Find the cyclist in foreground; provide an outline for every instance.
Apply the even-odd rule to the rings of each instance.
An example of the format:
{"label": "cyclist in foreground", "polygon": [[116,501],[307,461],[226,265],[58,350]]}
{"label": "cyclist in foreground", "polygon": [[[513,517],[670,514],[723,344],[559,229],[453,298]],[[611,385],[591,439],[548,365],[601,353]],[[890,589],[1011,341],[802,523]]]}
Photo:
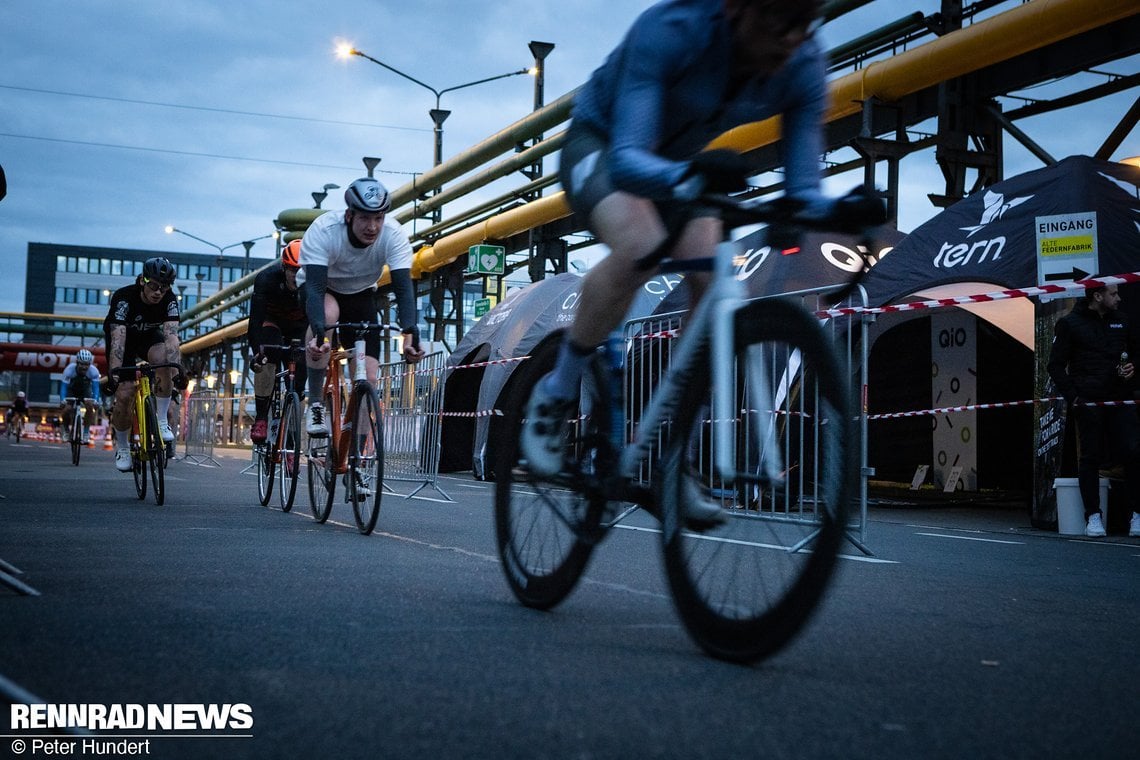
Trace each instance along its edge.
{"label": "cyclist in foreground", "polygon": [[[325,326],[338,322],[376,322],[378,313],[375,303],[377,283],[386,264],[396,298],[398,321],[402,329],[404,359],[410,363],[418,363],[427,354],[420,346],[414,288],[411,278],[412,250],[409,239],[395,220],[386,217],[391,201],[388,190],[376,179],[367,177],[354,180],[345,191],[346,211],[328,211],[313,222],[302,239],[298,282],[302,287],[302,299],[310,328],[307,339],[307,382],[310,400],[307,432],[310,437],[327,437],[328,428],[321,399],[330,353]],[[375,383],[379,361],[381,337],[373,331],[366,336],[366,369],[369,382]],[[351,346],[356,339],[354,331],[340,331],[339,339],[342,345]]]}
{"label": "cyclist in foreground", "polygon": [[[249,315],[248,341],[253,358],[251,364],[254,374],[255,420],[251,430],[251,440],[258,445],[266,440],[268,427],[267,417],[276,374],[281,358],[275,356],[272,361],[262,346],[286,345],[292,340],[305,341],[307,324],[304,308],[299,299],[297,278],[300,267],[301,240],[293,240],[285,246],[279,259],[257,275],[254,282]],[[298,374],[296,391],[304,395],[302,375]]]}
{"label": "cyclist in foreground", "polygon": [[[818,218],[841,213],[883,217],[882,203],[860,196],[829,200],[820,193],[820,160],[823,152],[822,127],[826,96],[824,55],[813,35],[820,0],[664,0],[646,10],[577,96],[561,157],[560,179],[571,208],[611,253],[586,274],[575,320],[567,332],[554,370],[537,383],[528,403],[520,444],[531,472],[546,477],[562,470],[566,415],[576,401],[581,376],[596,349],[619,324],[637,291],[663,257],[708,258],[723,238],[723,226],[715,211],[691,204],[704,192],[728,193],[744,190],[753,169],[741,154],[728,150],[701,151],[713,138],[736,126],[781,114],[786,196],[799,214]],[[720,509],[694,498],[687,518],[695,522],[720,520]],[[699,298],[705,277],[689,273],[694,299]]]}
{"label": "cyclist in foreground", "polygon": [[[65,440],[70,441],[73,419],[79,405],[84,403],[84,399],[92,399],[93,403],[85,405],[85,422],[81,436],[81,442],[85,445],[89,442],[91,425],[95,424],[95,407],[100,401],[100,373],[94,365],[94,356],[89,349],[80,349],[77,353],[74,361],[69,363],[62,373],[60,388],[61,405],[64,410],[63,428]],[[68,407],[62,400],[71,397],[77,399],[75,407]]]}
{"label": "cyclist in foreground", "polygon": [[[121,472],[131,472],[130,439],[133,412],[132,397],[135,381],[119,381],[116,372],[120,367],[129,366],[142,359],[152,363],[181,363],[180,344],[177,331],[180,317],[178,302],[172,290],[176,275],[175,267],[164,257],[153,257],[144,262],[142,273],[132,284],[119,289],[111,296],[108,314],[103,323],[108,365],[107,391],[114,394],[111,419],[116,441],[115,466]],[[176,381],[173,368],[157,369],[155,395],[157,401],[158,427],[164,441],[170,444],[175,438],[168,421],[172,390]],[[184,387],[185,377],[178,374],[177,383]]]}

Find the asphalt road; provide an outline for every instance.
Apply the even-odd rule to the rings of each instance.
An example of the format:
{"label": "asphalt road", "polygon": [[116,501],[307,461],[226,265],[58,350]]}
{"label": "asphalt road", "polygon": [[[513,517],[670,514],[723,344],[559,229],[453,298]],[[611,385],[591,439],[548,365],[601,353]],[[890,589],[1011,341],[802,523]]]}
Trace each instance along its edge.
{"label": "asphalt road", "polygon": [[[114,471],[110,452],[88,451],[74,468],[64,446],[0,441],[0,555],[39,596],[26,596],[0,583],[0,703],[19,693],[46,704],[149,705],[248,705],[248,721],[220,731],[165,731],[132,739],[143,756],[166,758],[1126,758],[1140,753],[1137,627],[1140,616],[1140,539],[1085,540],[1034,530],[1021,512],[992,508],[873,510],[866,536],[873,558],[850,549],[830,594],[803,634],[773,659],[747,667],[710,660],[690,642],[671,608],[654,533],[618,530],[599,548],[580,588],[553,613],[532,612],[516,604],[501,574],[493,543],[490,486],[461,475],[439,481],[454,503],[427,489],[413,500],[385,496],[376,534],[359,536],[346,505],[338,505],[326,526],[313,523],[303,491],[292,514],[258,506],[247,453],[219,452],[217,469],[173,461],[167,472],[167,505],[137,500],[129,476]],[[60,734],[13,727],[12,711],[3,722],[0,756],[44,757],[49,746],[32,734]],[[60,736],[62,756],[89,756],[98,748],[75,736]]]}

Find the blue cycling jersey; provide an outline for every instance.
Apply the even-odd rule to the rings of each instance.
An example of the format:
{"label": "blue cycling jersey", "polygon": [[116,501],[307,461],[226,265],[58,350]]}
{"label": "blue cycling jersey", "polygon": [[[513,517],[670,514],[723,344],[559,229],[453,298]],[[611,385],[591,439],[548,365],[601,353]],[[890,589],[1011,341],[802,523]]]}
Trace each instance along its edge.
{"label": "blue cycling jersey", "polygon": [[688,168],[687,160],[715,137],[734,127],[781,114],[786,192],[812,202],[819,200],[820,160],[823,150],[821,128],[827,93],[823,56],[814,38],[806,39],[776,73],[743,81],[733,81],[731,29],[724,13],[724,0],[666,0],[649,8],[636,20],[622,42],[576,95],[572,117],[606,138],[610,148],[608,163],[613,186],[643,197],[667,199]]}

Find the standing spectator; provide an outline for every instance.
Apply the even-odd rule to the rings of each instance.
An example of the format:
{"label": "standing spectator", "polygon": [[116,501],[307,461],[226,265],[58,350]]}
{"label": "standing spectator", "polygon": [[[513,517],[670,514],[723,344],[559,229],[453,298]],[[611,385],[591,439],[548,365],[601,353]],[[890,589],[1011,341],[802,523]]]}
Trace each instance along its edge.
{"label": "standing spectator", "polygon": [[1127,500],[1132,510],[1129,536],[1140,536],[1140,422],[1134,406],[1096,406],[1084,402],[1120,401],[1131,398],[1136,387],[1136,375],[1133,359],[1136,355],[1137,341],[1119,307],[1121,300],[1116,284],[1089,289],[1068,315],[1058,320],[1047,370],[1060,392],[1072,406],[1072,414],[1076,424],[1078,448],[1078,481],[1086,518],[1085,536],[1100,537],[1106,534],[1100,511],[1098,479],[1100,467],[1108,461],[1111,451],[1124,461]]}

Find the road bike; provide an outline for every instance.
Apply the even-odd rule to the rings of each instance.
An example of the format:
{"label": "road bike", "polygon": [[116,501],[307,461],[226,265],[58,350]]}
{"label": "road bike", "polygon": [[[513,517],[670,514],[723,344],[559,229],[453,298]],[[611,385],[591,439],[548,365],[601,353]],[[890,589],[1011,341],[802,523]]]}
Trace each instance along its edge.
{"label": "road bike", "polygon": [[[519,432],[533,385],[553,368],[562,338],[557,334],[539,345],[524,365],[503,408],[504,420],[495,461],[495,524],[498,550],[509,586],[522,605],[549,610],[573,590],[599,541],[620,527],[637,531],[658,529],[637,514],[647,512],[659,521],[667,577],[676,609],[690,636],[711,656],[749,663],[777,652],[800,630],[820,601],[835,568],[857,475],[850,389],[833,345],[810,309],[788,297],[748,301],[737,268],[745,258],[738,242],[719,244],[712,261],[665,261],[658,271],[712,270],[711,283],[695,311],[676,314],[681,334],[615,333],[595,355],[582,380],[577,404],[567,413],[563,469],[552,478],[532,474],[519,450]],[[791,223],[785,205],[710,195],[701,201],[720,209],[727,229],[749,223]],[[654,351],[667,354],[667,368],[645,380],[643,358]],[[693,521],[697,505],[720,507],[715,520]]]}
{"label": "road bike", "polygon": [[[346,502],[351,503],[356,524],[361,534],[369,535],[377,523],[383,486],[384,451],[381,408],[375,388],[367,381],[365,362],[365,335],[371,332],[385,332],[397,328],[384,324],[343,322],[328,326],[329,329],[355,329],[357,338],[352,351],[334,351],[331,355],[322,394],[330,435],[322,438],[310,436],[306,455],[308,485],[313,516],[321,524],[328,519],[333,505],[338,475],[342,476]],[[341,361],[352,359],[353,375],[351,386],[345,385]]]}
{"label": "road bike", "polygon": [[295,388],[298,362],[305,352],[300,340],[294,340],[288,345],[262,345],[262,351],[275,356],[279,351],[284,360],[284,367],[276,373],[274,387],[269,400],[268,415],[268,432],[265,442],[254,445],[259,498],[262,505],[267,507],[273,491],[275,473],[279,480],[278,491],[279,503],[283,512],[291,511],[300,470],[302,446],[302,421],[301,398]]}
{"label": "road bike", "polygon": [[120,382],[135,381],[132,404],[133,411],[130,447],[133,476],[138,500],[146,499],[148,476],[152,487],[153,498],[157,506],[163,505],[165,496],[164,472],[168,461],[168,448],[161,435],[157,410],[157,402],[152,390],[157,370],[167,368],[182,369],[179,363],[143,363],[133,366],[123,366],[113,371]]}
{"label": "road bike", "polygon": [[95,399],[84,397],[81,405],[78,398],[68,396],[64,400],[70,411],[72,418],[68,433],[73,465],[78,466],[82,449],[85,443],[85,435],[87,428],[85,417],[86,410],[95,403]]}
{"label": "road bike", "polygon": [[26,419],[24,414],[20,413],[13,413],[8,422],[7,429],[7,435],[10,437],[14,436],[18,444],[23,434],[23,429]]}

